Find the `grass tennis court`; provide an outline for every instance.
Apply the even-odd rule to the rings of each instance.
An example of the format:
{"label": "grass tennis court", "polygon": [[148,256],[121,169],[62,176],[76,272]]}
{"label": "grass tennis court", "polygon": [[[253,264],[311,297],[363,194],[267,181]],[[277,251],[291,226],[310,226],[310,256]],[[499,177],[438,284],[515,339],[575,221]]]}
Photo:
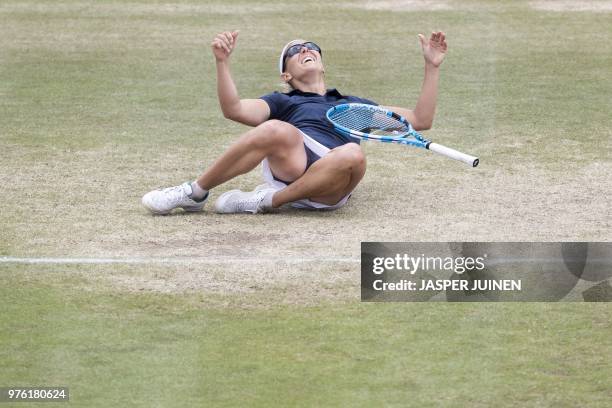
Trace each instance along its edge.
{"label": "grass tennis court", "polygon": [[[1,1],[0,6],[0,226],[0,256],[23,260],[0,263],[0,385],[66,385],[74,406],[517,406],[607,406],[612,396],[610,305],[606,304],[363,304],[359,302],[359,253],[361,241],[611,241],[612,220],[609,216],[612,166],[612,1],[421,1],[256,2]],[[439,29],[446,32],[450,50],[442,67],[436,120],[427,137],[481,157],[476,170],[425,151],[372,143],[366,145],[368,172],[346,207],[334,213],[288,211],[273,215],[216,215],[208,203],[205,213],[152,217],[140,204],[140,197],[149,190],[191,180],[245,129],[223,118],[216,99],[214,61],[208,44],[218,31],[240,29],[239,45],[232,56],[232,69],[241,97],[257,97],[281,88],[277,73],[278,53],[287,41],[301,36],[322,45],[328,86],[389,105],[413,106],[421,86],[423,63],[416,35]],[[232,188],[250,189],[261,182],[257,170],[213,191],[214,197]],[[43,259],[91,259],[93,263],[26,263]]]}

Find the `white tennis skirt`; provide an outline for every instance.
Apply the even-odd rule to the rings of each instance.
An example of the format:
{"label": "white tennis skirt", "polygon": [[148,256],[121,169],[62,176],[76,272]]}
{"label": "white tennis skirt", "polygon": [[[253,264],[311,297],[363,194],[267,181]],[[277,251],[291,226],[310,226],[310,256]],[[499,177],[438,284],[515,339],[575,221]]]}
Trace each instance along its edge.
{"label": "white tennis skirt", "polygon": [[[351,193],[349,193],[334,205],[329,205],[316,202],[309,199],[302,199],[291,203],[292,207],[303,209],[318,210],[335,210],[345,205],[350,197]],[[287,184],[274,178],[267,159],[262,160],[262,167],[263,177],[266,183],[272,187],[278,190],[286,188]],[[305,145],[318,156],[320,157],[324,156],[331,150],[310,137],[304,133],[300,131],[303,137]]]}

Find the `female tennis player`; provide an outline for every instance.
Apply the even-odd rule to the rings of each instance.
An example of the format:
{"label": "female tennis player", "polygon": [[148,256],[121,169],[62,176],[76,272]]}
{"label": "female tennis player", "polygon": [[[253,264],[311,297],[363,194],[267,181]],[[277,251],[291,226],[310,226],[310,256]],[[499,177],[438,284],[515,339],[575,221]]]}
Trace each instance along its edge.
{"label": "female tennis player", "polygon": [[[142,204],[154,214],[167,214],[177,207],[187,211],[200,211],[209,197],[209,193],[213,188],[253,169],[261,163],[266,183],[249,192],[232,190],[220,195],[215,204],[215,210],[220,213],[256,213],[267,212],[286,204],[299,208],[333,210],[345,205],[352,192],[366,173],[366,161],[360,146],[354,140],[336,133],[326,119],[325,113],[329,108],[338,104],[355,102],[377,105],[370,100],[341,94],[337,89],[326,89],[321,47],[311,41],[293,40],[283,47],[279,60],[280,77],[292,89],[286,93],[275,92],[256,99],[241,99],[230,72],[230,57],[237,44],[238,31],[219,33],[210,44],[216,60],[218,98],[224,117],[254,127],[241,136],[208,168],[194,181],[177,186],[149,192],[142,197]],[[425,74],[421,92],[414,110],[398,107],[385,107],[404,117],[418,130],[429,129],[433,121],[436,104],[439,76],[439,67],[445,57],[447,46],[444,32],[433,32],[428,40],[419,33],[425,64]]]}

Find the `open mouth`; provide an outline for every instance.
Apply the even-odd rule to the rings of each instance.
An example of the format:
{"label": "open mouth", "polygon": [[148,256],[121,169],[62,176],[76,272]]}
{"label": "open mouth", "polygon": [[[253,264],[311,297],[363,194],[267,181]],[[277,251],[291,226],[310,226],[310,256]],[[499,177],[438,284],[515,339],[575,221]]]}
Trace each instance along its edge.
{"label": "open mouth", "polygon": [[311,56],[309,56],[305,57],[302,61],[302,64],[304,64],[308,62],[315,62],[315,58]]}

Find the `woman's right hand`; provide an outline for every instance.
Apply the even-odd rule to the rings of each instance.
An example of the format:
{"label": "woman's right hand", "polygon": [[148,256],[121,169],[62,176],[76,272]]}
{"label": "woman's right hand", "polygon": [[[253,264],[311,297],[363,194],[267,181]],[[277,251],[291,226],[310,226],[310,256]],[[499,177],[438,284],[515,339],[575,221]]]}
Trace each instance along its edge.
{"label": "woman's right hand", "polygon": [[212,50],[216,60],[219,62],[227,61],[229,58],[236,44],[239,32],[240,31],[226,31],[216,35],[211,44]]}

